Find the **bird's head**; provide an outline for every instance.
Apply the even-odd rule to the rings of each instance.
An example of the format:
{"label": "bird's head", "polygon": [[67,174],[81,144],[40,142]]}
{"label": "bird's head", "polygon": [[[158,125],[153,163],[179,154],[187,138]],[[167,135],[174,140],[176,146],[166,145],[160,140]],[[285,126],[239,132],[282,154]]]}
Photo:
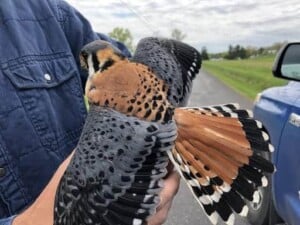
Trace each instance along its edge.
{"label": "bird's head", "polygon": [[120,50],[112,45],[108,42],[100,40],[96,40],[84,46],[81,51],[80,56],[80,62],[82,67],[88,70],[88,78],[85,92],[89,91],[91,87],[91,79],[96,73],[100,73],[106,70],[107,70],[116,63],[122,61],[126,59],[125,57]]}
{"label": "bird's head", "polygon": [[80,55],[80,59],[81,65],[82,67],[87,69],[89,73],[89,76],[93,76],[96,72],[101,72],[107,69],[115,63],[121,60],[125,60],[125,57],[120,50],[112,45],[108,42],[100,40],[96,40],[84,46],[81,51]]}

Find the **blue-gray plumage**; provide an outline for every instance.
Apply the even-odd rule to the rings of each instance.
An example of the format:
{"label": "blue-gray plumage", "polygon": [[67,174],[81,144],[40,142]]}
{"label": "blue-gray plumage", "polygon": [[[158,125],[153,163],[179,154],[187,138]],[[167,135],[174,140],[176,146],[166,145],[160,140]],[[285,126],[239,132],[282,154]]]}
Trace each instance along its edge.
{"label": "blue-gray plumage", "polygon": [[137,49],[133,57],[132,61],[146,65],[153,70],[157,77],[164,80],[168,85],[170,87],[168,95],[168,99],[174,106],[179,107],[186,106],[192,89],[192,81],[198,73],[201,67],[201,56],[197,50],[179,41],[160,38],[151,37],[142,39],[138,44]]}
{"label": "blue-gray plumage", "polygon": [[161,179],[166,175],[166,167],[168,163],[168,157],[166,152],[171,149],[176,138],[177,133],[176,126],[174,121],[162,124],[140,120],[134,117],[129,117],[111,109],[93,105],[90,110],[78,145],[74,156],[60,183],[57,193],[55,211],[55,224],[93,224],[136,225],[141,224],[149,215],[153,214],[155,207],[159,202],[158,193],[162,186]]}

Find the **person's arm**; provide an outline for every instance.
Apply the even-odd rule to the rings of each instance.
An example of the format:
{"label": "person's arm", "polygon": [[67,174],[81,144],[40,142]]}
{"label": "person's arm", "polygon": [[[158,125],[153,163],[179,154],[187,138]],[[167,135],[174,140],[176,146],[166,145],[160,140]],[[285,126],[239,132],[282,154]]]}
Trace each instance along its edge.
{"label": "person's arm", "polygon": [[59,167],[48,184],[39,196],[32,205],[19,215],[10,217],[11,218],[0,219],[0,225],[53,225],[54,205],[56,190],[59,184],[60,180],[64,173],[72,157],[73,153],[71,153],[68,157]]}
{"label": "person's arm", "polygon": [[72,157],[73,153],[72,153],[68,157],[59,167],[48,184],[33,204],[22,213],[15,217],[12,224],[15,225],[53,225],[54,219],[53,214],[54,216],[54,206],[56,190],[59,184],[60,180],[64,173]]}

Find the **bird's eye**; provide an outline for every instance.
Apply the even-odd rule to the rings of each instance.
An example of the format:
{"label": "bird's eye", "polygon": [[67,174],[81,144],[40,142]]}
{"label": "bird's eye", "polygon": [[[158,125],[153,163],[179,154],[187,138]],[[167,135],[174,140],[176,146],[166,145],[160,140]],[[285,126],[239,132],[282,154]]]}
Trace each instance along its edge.
{"label": "bird's eye", "polygon": [[88,56],[87,52],[83,51],[81,51],[81,55],[86,61]]}
{"label": "bird's eye", "polygon": [[115,61],[110,58],[106,61],[105,62],[102,66],[101,69],[101,71],[103,71],[107,69],[115,63]]}
{"label": "bird's eye", "polygon": [[87,53],[82,51],[80,54],[80,63],[83,68],[88,68],[88,63],[87,62],[88,54]]}

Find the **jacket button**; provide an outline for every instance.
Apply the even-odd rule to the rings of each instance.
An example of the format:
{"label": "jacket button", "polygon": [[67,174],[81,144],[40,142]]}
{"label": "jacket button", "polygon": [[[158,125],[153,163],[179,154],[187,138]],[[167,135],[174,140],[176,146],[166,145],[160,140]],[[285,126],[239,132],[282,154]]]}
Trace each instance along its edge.
{"label": "jacket button", "polygon": [[5,175],[6,172],[4,168],[0,167],[0,177],[6,176]]}
{"label": "jacket button", "polygon": [[43,75],[45,76],[44,77],[47,81],[51,81],[51,75],[47,73]]}

